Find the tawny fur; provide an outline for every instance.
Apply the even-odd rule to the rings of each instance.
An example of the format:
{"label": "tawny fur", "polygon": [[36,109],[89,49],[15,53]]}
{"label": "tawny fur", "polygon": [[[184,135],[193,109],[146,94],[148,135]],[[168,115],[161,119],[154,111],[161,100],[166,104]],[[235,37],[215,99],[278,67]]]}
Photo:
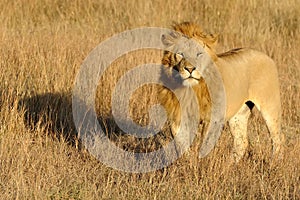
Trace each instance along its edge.
{"label": "tawny fur", "polygon": [[[246,106],[246,102],[251,102],[261,111],[262,115],[266,122],[273,142],[273,149],[274,153],[279,153],[284,142],[284,135],[280,132],[281,108],[279,86],[278,76],[276,67],[272,59],[263,53],[251,49],[245,48],[234,49],[224,53],[218,54],[215,53],[215,48],[217,41],[217,36],[205,33],[197,24],[186,22],[185,23],[177,24],[173,27],[175,31],[180,32],[183,37],[196,40],[202,46],[214,62],[222,76],[226,94],[226,119],[229,123],[231,132],[234,138],[233,153],[236,162],[243,156],[248,145],[247,134],[247,123],[250,113],[250,109]],[[180,124],[180,108],[179,103],[174,94],[168,88],[164,88],[159,91],[159,97],[167,112],[172,128],[172,132],[177,132]],[[191,85],[197,96],[200,113],[199,113],[200,120],[208,121],[210,116],[211,102],[210,96],[205,82],[202,77],[196,85]],[[165,51],[162,60],[164,67],[162,74],[170,82],[174,81],[170,73],[170,69],[177,68],[179,74],[186,73],[183,68],[190,63],[182,61],[179,65],[176,57],[173,52]],[[180,85],[173,89],[179,94],[183,92],[186,86]],[[176,40],[174,44],[176,47]]]}

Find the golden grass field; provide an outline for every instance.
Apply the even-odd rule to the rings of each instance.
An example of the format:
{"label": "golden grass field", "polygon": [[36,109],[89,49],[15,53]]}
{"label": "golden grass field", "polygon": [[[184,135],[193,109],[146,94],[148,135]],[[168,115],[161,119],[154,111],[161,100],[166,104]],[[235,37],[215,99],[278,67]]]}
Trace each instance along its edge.
{"label": "golden grass field", "polygon": [[[300,0],[279,1],[245,0],[222,1],[218,0],[139,1],[53,0],[1,0],[0,5],[0,158],[0,199],[300,199],[300,12]],[[221,34],[217,51],[221,52],[236,47],[250,47],[263,51],[273,58],[278,65],[282,102],[282,129],[287,139],[283,160],[271,159],[271,144],[266,127],[259,113],[254,110],[249,125],[250,139],[249,152],[241,162],[232,166],[228,164],[232,142],[231,134],[226,127],[213,153],[201,160],[197,153],[200,143],[196,142],[188,153],[168,167],[155,172],[135,174],[127,173],[107,167],[89,154],[78,141],[72,120],[71,100],[73,85],[81,64],[90,51],[102,41],[117,33],[134,28],[153,26],[170,28],[173,22],[193,21],[201,25],[206,31]],[[141,51],[126,55],[114,62],[99,82],[97,104],[100,117],[106,118],[110,111],[110,96],[118,79],[129,69],[139,64],[147,62],[160,62],[161,51]],[[147,121],[147,109],[155,100],[155,87],[150,86],[139,89],[132,98],[131,104],[133,108],[131,114],[136,121],[144,125]],[[137,144],[127,144],[132,147]]]}

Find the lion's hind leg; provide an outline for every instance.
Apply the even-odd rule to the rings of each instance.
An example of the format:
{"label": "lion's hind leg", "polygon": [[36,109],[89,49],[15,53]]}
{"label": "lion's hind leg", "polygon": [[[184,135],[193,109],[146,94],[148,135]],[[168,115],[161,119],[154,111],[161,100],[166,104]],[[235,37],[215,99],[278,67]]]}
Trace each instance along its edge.
{"label": "lion's hind leg", "polygon": [[283,145],[285,142],[285,137],[283,133],[281,132],[280,119],[280,108],[281,107],[269,105],[271,106],[262,106],[260,110],[261,113],[265,121],[268,128],[268,130],[272,140],[273,151],[273,155],[279,155],[282,153],[282,149]]}
{"label": "lion's hind leg", "polygon": [[233,157],[236,162],[238,162],[243,156],[248,146],[248,140],[247,131],[248,119],[251,113],[250,108],[245,103],[240,109],[229,121],[230,130],[234,140],[233,153]]}

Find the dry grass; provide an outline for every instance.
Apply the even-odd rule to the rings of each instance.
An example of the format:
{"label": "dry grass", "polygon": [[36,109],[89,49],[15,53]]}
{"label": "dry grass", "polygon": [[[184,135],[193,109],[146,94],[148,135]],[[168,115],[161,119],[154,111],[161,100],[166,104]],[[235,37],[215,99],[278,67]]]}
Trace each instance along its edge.
{"label": "dry grass", "polygon": [[[18,0],[2,0],[0,4],[0,130],[0,199],[163,199],[205,199],[300,199],[300,72],[299,68],[300,42],[300,0],[279,1],[241,0],[226,1],[212,0],[180,0],[176,2],[170,0],[160,1],[128,1],[32,0],[28,1]],[[283,112],[283,131],[287,137],[286,153],[282,161],[270,160],[270,141],[264,124],[256,111],[249,123],[251,138],[248,156],[236,166],[228,166],[226,160],[228,158],[232,140],[228,130],[225,130],[217,147],[207,158],[199,160],[196,155],[197,145],[192,146],[191,153],[184,156],[170,166],[162,170],[144,174],[130,174],[114,170],[100,163],[80,147],[73,127],[71,108],[71,95],[75,77],[83,60],[94,47],[102,41],[115,33],[142,26],[155,26],[170,27],[171,23],[191,20],[199,23],[207,30],[221,33],[218,51],[240,46],[248,46],[264,51],[274,59],[278,65],[281,85]],[[118,77],[136,64],[151,61],[159,62],[160,52],[151,52],[146,54],[140,53],[127,55],[116,61],[99,85],[99,112],[104,115],[110,112],[109,97]],[[132,105],[137,107],[132,113],[133,117],[141,123],[145,123],[147,105],[155,100],[148,95],[155,91],[151,86],[136,94],[140,98],[132,97]]]}

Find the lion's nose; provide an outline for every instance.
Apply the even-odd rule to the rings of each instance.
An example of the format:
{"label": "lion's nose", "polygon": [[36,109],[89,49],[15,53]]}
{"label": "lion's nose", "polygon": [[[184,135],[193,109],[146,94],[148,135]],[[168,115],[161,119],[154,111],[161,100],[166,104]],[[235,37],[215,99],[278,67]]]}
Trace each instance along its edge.
{"label": "lion's nose", "polygon": [[183,68],[188,71],[190,73],[192,73],[196,68],[193,66],[187,66]]}

